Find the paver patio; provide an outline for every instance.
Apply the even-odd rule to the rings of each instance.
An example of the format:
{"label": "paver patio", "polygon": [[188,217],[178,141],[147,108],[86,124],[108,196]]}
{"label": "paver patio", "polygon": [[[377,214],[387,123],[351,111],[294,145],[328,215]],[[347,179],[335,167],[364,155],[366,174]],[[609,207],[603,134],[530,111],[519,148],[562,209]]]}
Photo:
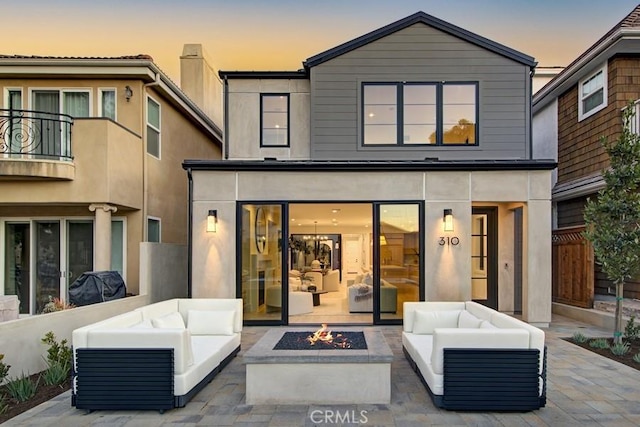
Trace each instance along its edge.
{"label": "paver patio", "polygon": [[279,426],[351,425],[384,426],[423,426],[427,425],[462,426],[640,426],[640,371],[605,358],[561,340],[579,330],[588,336],[608,336],[610,332],[554,314],[551,328],[545,329],[548,350],[547,407],[527,413],[492,413],[452,412],[438,409],[433,405],[425,388],[410,367],[402,352],[400,326],[379,326],[393,352],[391,387],[391,404],[384,405],[245,405],[245,367],[241,356],[270,328],[266,327],[244,327],[242,334],[242,351],[219,375],[184,408],[160,414],[154,411],[98,411],[88,414],[71,406],[69,391],[5,423],[8,426],[85,426],[94,425],[117,426]]}

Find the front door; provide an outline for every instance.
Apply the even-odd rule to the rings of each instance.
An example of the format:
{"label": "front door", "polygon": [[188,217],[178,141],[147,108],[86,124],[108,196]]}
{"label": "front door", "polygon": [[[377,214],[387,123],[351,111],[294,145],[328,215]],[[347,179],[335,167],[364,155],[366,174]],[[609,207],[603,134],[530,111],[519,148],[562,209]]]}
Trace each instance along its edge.
{"label": "front door", "polygon": [[472,253],[471,257],[472,269],[472,299],[477,302],[497,310],[498,309],[497,288],[497,207],[473,207],[472,212]]}

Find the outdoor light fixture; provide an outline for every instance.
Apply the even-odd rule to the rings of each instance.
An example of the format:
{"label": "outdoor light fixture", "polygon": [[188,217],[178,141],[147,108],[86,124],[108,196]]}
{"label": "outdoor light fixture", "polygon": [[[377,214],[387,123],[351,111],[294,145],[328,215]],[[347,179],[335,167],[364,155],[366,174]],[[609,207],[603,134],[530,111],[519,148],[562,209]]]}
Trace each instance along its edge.
{"label": "outdoor light fixture", "polygon": [[129,102],[133,95],[133,91],[132,89],[128,84],[126,87],[125,85],[124,93],[126,101]]}
{"label": "outdoor light fixture", "polygon": [[217,210],[210,210],[208,211],[207,222],[207,232],[211,232],[215,233],[217,230]]}
{"label": "outdoor light fixture", "polygon": [[444,209],[443,214],[444,231],[454,231],[452,209]]}

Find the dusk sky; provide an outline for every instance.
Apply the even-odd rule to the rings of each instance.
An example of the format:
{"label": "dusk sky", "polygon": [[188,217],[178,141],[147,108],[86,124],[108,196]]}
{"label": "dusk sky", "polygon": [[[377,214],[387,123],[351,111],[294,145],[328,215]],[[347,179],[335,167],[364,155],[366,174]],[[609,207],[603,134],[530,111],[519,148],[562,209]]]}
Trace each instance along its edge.
{"label": "dusk sky", "polygon": [[305,59],[416,12],[422,11],[534,57],[541,66],[563,66],[568,64],[631,11],[640,0],[391,0],[181,0],[16,0],[2,2],[3,16],[14,18],[3,20],[3,36],[0,42],[0,54],[71,56],[117,56],[144,53],[152,56],[156,64],[174,80],[179,82],[179,58],[184,43],[201,43],[215,68],[222,70],[298,70]]}

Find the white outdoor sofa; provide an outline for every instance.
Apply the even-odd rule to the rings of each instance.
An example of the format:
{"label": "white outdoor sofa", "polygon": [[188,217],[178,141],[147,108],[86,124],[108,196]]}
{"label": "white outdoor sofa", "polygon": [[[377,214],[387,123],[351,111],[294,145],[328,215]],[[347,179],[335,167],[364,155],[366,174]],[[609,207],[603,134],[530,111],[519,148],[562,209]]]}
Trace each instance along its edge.
{"label": "white outdoor sofa", "polygon": [[210,381],[240,350],[243,316],[241,299],[172,299],[150,305],[74,330],[72,335],[74,359],[72,377],[72,405],[79,409],[91,410],[108,409],[155,409],[160,411],[183,406]]}
{"label": "white outdoor sofa", "polygon": [[413,369],[417,372],[430,394],[435,405],[444,409],[467,410],[527,411],[546,406],[546,353],[544,332],[536,327],[472,301],[462,302],[405,302],[403,306],[403,329],[402,336],[403,350]]}

